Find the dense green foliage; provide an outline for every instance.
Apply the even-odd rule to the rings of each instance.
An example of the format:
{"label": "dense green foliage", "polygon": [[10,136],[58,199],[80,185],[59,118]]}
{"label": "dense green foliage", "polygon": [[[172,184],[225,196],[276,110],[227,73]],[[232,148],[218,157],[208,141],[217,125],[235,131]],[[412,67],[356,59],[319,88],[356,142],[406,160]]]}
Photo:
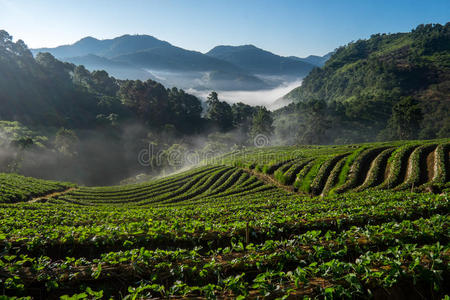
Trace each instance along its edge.
{"label": "dense green foliage", "polygon": [[[323,139],[315,139],[315,143],[358,142],[379,139],[402,139],[450,137],[450,107],[449,103],[450,85],[450,23],[445,25],[421,25],[409,33],[385,34],[377,34],[366,40],[358,40],[336,50],[324,67],[314,69],[304,80],[301,86],[290,92],[286,97],[292,100],[296,103],[280,111],[278,124],[282,127],[281,120],[287,120],[290,115],[295,115],[298,127],[305,126]],[[317,112],[317,103],[321,103],[320,119],[314,118],[315,122],[328,122],[331,126],[311,126],[310,112],[315,106]],[[297,140],[307,144],[310,140],[299,135]]]}
{"label": "dense green foliage", "polygon": [[304,193],[315,195],[334,193],[342,193],[350,190],[354,191],[388,189],[413,189],[417,191],[431,190],[436,191],[450,189],[449,180],[449,149],[450,145],[447,139],[441,140],[398,142],[389,142],[336,146],[296,146],[263,148],[238,151],[216,158],[215,161],[222,164],[246,168],[258,173],[273,176],[273,179],[287,189],[297,190]]}
{"label": "dense green foliage", "polygon": [[[165,154],[150,159],[165,157],[156,164],[142,165],[136,161],[140,152],[149,148],[154,156],[175,149],[194,152],[210,151],[225,152],[235,145],[250,145],[252,134],[267,132],[273,124],[268,110],[239,103],[231,105],[217,98],[206,105],[206,114],[203,116],[203,103],[196,97],[176,88],[167,89],[159,83],[151,80],[117,80],[104,71],[89,72],[85,67],[61,62],[48,53],[38,53],[35,59],[22,41],[14,42],[8,33],[0,30],[0,172],[19,172],[25,175],[62,180],[70,180],[87,184],[112,184],[139,173],[156,174],[174,169]],[[253,119],[259,111],[265,112],[259,118]]]}
{"label": "dense green foliage", "polygon": [[36,179],[13,174],[8,174],[0,173],[0,203],[5,203],[27,201],[32,200],[32,198],[43,195],[66,190],[75,185],[72,184]]}
{"label": "dense green foliage", "polygon": [[[386,298],[395,295],[403,299],[419,297],[439,299],[450,292],[446,283],[450,279],[449,216],[450,208],[448,194],[414,193],[409,191],[373,190],[316,197],[305,196],[262,182],[277,168],[291,174],[301,174],[302,166],[311,165],[304,176],[297,175],[297,179],[312,183],[310,193],[321,189],[331,168],[344,160],[349,167],[348,179],[365,164],[361,159],[388,153],[397,157],[407,149],[414,148],[407,167],[414,176],[406,178],[405,184],[422,177],[422,155],[434,154],[435,160],[427,165],[439,173],[431,176],[432,182],[448,190],[449,144],[438,140],[429,143],[417,141],[403,147],[401,142],[330,147],[276,147],[229,154],[223,158],[223,162],[236,163],[245,155],[255,167],[259,160],[268,167],[257,166],[254,171],[218,164],[205,166],[157,180],[138,184],[104,187],[74,187],[56,194],[45,195],[48,182],[10,175],[1,175],[6,181],[21,189],[35,192],[34,199],[19,195],[13,200],[8,192],[0,191],[0,251],[0,284],[2,292],[9,296],[26,296],[49,299],[97,299],[103,297],[134,299],[156,297],[252,298],[261,297],[359,298],[372,297]],[[257,169],[265,169],[266,175],[258,174]],[[416,163],[419,167],[417,177],[414,172]],[[302,158],[301,162],[291,164],[297,158]],[[381,149],[399,150],[387,152]]]}

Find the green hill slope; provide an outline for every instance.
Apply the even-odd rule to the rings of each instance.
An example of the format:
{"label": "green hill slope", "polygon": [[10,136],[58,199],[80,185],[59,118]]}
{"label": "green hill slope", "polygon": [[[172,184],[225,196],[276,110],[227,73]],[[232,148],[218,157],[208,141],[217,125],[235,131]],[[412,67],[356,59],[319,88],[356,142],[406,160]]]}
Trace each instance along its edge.
{"label": "green hill slope", "polygon": [[[450,147],[448,140],[433,140],[428,141],[392,142],[338,146],[272,147],[228,154],[215,160],[209,165],[147,183],[107,187],[78,187],[65,183],[52,182],[8,174],[0,174],[0,181],[4,186],[0,192],[0,203],[28,201],[33,197],[45,201],[63,202],[86,205],[169,206],[173,205],[203,203],[211,201],[222,201],[230,196],[247,195],[273,190],[277,187],[288,191],[311,195],[342,193],[350,191],[355,192],[366,190],[395,190],[436,191],[449,190],[450,163],[449,159]],[[52,192],[65,191],[55,196]],[[41,197],[50,193],[51,197]]]}
{"label": "green hill slope", "polygon": [[[327,106],[321,113],[331,119],[334,128],[342,128],[334,131],[332,135],[346,135],[354,142],[359,133],[360,140],[372,139],[383,130],[388,122],[395,123],[393,116],[396,105],[417,105],[423,115],[415,135],[425,138],[448,137],[450,132],[450,22],[445,25],[421,25],[408,33],[386,34],[377,34],[366,40],[358,40],[336,50],[324,67],[314,69],[304,80],[301,85],[283,98],[304,105],[312,102],[323,101]],[[393,138],[403,138],[394,132],[390,133]],[[353,131],[353,137],[344,131]],[[287,115],[292,108],[284,110]],[[409,103],[406,97],[411,97]]]}
{"label": "green hill slope", "polygon": [[446,140],[428,141],[391,142],[337,146],[274,147],[268,149],[252,150],[241,153],[230,154],[220,159],[220,163],[241,167],[248,170],[254,174],[263,174],[270,177],[285,188],[304,193],[315,195],[352,191],[373,190],[382,189],[428,191],[445,189],[449,188],[449,178],[450,164],[449,159],[450,143]]}

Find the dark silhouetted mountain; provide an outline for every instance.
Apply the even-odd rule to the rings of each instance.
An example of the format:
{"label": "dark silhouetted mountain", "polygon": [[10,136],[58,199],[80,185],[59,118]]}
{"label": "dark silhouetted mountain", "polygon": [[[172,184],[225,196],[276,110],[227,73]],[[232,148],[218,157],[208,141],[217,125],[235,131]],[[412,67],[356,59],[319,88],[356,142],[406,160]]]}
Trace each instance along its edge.
{"label": "dark silhouetted mountain", "polygon": [[86,66],[91,70],[107,70],[109,74],[117,78],[131,78],[145,80],[150,78],[154,80],[157,78],[148,74],[149,73],[144,70],[137,68],[133,65],[129,63],[112,60],[110,59],[92,54],[88,54],[88,55],[76,57],[70,57],[63,60],[72,63],[76,65],[82,65]]}
{"label": "dark silhouetted mountain", "polygon": [[242,68],[253,74],[291,76],[300,78],[305,76],[316,66],[308,62],[280,56],[256,47],[252,45],[244,45],[242,46],[218,46],[206,53],[209,56],[229,62]]}
{"label": "dark silhouetted mountain", "polygon": [[[117,38],[106,40],[100,40],[90,37],[85,38],[73,44],[52,48],[33,49],[33,53],[48,52],[61,60],[83,65],[90,70],[99,69],[104,69],[114,76],[121,79],[138,79],[155,78],[167,85],[178,86],[184,88],[208,88],[221,89],[225,87],[229,89],[244,89],[248,90],[270,88],[270,84],[253,75],[246,70],[230,63],[195,51],[190,51],[177,47],[148,35],[125,35]],[[155,76],[155,74],[163,72],[164,76]],[[226,84],[224,80],[230,81]]]}
{"label": "dark silhouetted mountain", "polygon": [[321,67],[324,65],[327,60],[331,57],[334,52],[331,52],[323,56],[321,56],[311,55],[305,58],[301,58],[293,56],[288,57],[290,58],[298,61],[302,61],[307,62],[316,66]]}
{"label": "dark silhouetted mountain", "polygon": [[63,59],[71,57],[79,57],[91,54],[104,57],[111,58],[121,55],[127,54],[156,47],[166,47],[171,46],[168,42],[162,41],[147,35],[125,35],[123,36],[112,39],[99,40],[92,37],[86,37],[71,45],[65,45],[54,48],[46,48],[34,49],[31,51],[35,54],[39,52],[48,52],[59,59]]}

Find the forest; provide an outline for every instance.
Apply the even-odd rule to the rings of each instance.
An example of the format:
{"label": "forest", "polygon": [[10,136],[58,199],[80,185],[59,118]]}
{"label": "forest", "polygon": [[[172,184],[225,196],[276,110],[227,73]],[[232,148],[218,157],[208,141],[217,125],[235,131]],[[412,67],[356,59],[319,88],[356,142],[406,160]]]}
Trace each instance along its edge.
{"label": "forest", "polygon": [[[295,142],[320,144],[325,143],[341,143],[420,138],[425,139],[450,137],[450,22],[444,25],[436,24],[419,25],[409,33],[375,34],[366,40],[359,40],[338,48],[322,68],[314,68],[301,85],[284,97],[294,102],[276,113],[276,125],[282,138]],[[302,133],[290,138],[289,133],[293,130]]]}
{"label": "forest", "polygon": [[[0,31],[0,146],[1,170],[49,179],[72,180],[87,184],[111,184],[142,173],[152,176],[173,171],[185,165],[172,166],[166,159],[171,150],[218,154],[255,145],[253,138],[262,133],[272,145],[321,144],[341,144],[373,141],[445,138],[450,136],[450,23],[421,25],[408,33],[376,34],[365,40],[359,40],[336,49],[324,66],[314,68],[301,85],[285,96],[292,104],[272,112],[261,106],[250,106],[244,101],[232,104],[220,100],[220,95],[213,91],[203,100],[175,87],[168,88],[153,80],[118,80],[102,70],[89,72],[85,67],[59,61],[48,53],[39,53],[34,56],[22,40],[15,42],[6,31]],[[137,162],[138,153],[150,146],[164,158],[145,166]]]}
{"label": "forest", "polygon": [[[214,150],[221,153],[237,145],[241,146],[250,145],[252,135],[261,134],[272,135],[272,115],[265,107],[254,107],[241,103],[230,104],[220,100],[218,94],[212,91],[206,103],[180,89],[168,88],[153,80],[118,80],[101,71],[90,72],[83,67],[61,62],[48,53],[40,53],[34,58],[23,41],[13,42],[8,32],[0,31],[0,91],[0,126],[2,171],[13,171],[35,176],[64,180],[70,179],[89,184],[111,184],[140,172],[155,174],[168,167],[166,160],[157,166],[148,167],[139,165],[136,159],[138,152],[151,144],[157,152],[180,146],[200,152]],[[54,168],[63,165],[67,168]],[[101,154],[102,160],[96,159]]]}

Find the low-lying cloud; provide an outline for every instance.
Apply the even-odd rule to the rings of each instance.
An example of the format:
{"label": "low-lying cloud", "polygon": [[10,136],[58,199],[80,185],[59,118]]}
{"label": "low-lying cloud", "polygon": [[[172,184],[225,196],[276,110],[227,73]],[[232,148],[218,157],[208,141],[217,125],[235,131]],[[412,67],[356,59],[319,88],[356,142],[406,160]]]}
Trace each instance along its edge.
{"label": "low-lying cloud", "polygon": [[[250,91],[222,91],[218,90],[219,99],[232,103],[242,102],[251,105],[261,105],[271,109],[274,102],[276,101],[288,93],[293,89],[301,85],[302,81],[300,80],[296,80],[298,81],[286,82],[273,89]],[[196,96],[202,99],[206,99],[210,91],[198,90],[192,88],[187,90],[187,92]]]}

